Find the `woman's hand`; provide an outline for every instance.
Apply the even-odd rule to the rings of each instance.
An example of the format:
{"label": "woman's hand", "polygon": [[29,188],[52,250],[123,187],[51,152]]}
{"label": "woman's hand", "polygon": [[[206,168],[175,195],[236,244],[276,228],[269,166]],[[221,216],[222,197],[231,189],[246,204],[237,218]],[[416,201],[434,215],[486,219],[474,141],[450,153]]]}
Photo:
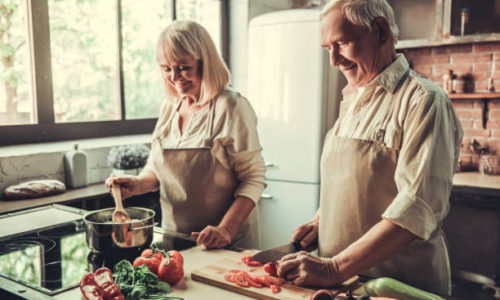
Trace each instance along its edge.
{"label": "woman's hand", "polygon": [[314,244],[314,246],[310,244],[318,239],[319,222],[319,218],[314,218],[313,220],[300,226],[297,229],[296,228],[292,237],[292,242],[300,242],[301,247],[307,251],[310,252],[317,248],[317,243]]}
{"label": "woman's hand", "polygon": [[200,232],[192,232],[192,237],[196,238],[197,245],[204,245],[208,249],[219,249],[229,244],[232,240],[232,236],[226,228],[222,226],[207,226]]}
{"label": "woman's hand", "polygon": [[328,287],[338,284],[344,281],[340,275],[334,258],[324,258],[313,255],[305,251],[302,251],[284,256],[278,263],[278,267],[277,272],[279,276],[293,282],[294,284],[303,286]]}
{"label": "woman's hand", "polygon": [[141,194],[140,188],[141,186],[140,181],[137,176],[129,175],[122,175],[119,177],[113,174],[106,179],[105,183],[106,187],[111,194],[112,192],[112,187],[113,183],[119,184],[122,197],[124,199],[128,198],[135,195]]}

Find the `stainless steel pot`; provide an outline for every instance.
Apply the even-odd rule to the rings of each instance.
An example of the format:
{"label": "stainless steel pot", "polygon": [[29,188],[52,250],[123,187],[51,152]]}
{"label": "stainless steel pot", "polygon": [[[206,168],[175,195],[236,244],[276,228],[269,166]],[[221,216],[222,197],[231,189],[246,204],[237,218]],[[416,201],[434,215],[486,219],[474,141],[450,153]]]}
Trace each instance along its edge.
{"label": "stainless steel pot", "polygon": [[147,247],[151,244],[153,237],[154,218],[155,212],[151,209],[136,207],[130,207],[125,209],[132,221],[121,224],[116,224],[112,222],[112,215],[115,208],[109,208],[86,213],[83,217],[85,224],[86,239],[88,247],[94,252],[107,253],[112,253],[116,250],[134,250],[143,247]]}

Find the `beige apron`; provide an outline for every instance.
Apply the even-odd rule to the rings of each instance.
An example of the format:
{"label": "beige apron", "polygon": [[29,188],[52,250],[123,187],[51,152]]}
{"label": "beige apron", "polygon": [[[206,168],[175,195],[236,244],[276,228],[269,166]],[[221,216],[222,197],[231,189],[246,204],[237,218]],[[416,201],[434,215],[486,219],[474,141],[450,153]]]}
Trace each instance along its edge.
{"label": "beige apron", "polygon": [[[324,257],[332,257],[337,254],[358,239],[374,225],[380,221],[383,213],[396,196],[398,192],[394,179],[397,157],[397,150],[386,147],[384,140],[387,124],[393,112],[389,111],[385,122],[377,132],[375,141],[350,138],[336,136],[332,129],[326,136],[321,162],[320,220],[319,227],[319,254]],[[450,269],[446,245],[443,233],[440,229],[434,232],[428,241],[416,240],[408,244],[399,252],[392,257],[369,270],[364,274],[375,277],[388,276],[425,290],[447,295],[451,292]]]}
{"label": "beige apron", "polygon": [[[191,148],[170,148],[162,138],[155,138],[152,143],[159,143],[152,149],[161,153],[151,153],[153,167],[160,182],[160,199],[162,215],[162,227],[167,229],[189,234],[194,231],[201,231],[208,225],[217,226],[234,201],[234,192],[239,183],[236,173],[231,169],[224,168],[221,163],[217,161],[211,152],[213,143],[212,138],[212,131],[216,99],[209,102],[208,122],[205,122],[205,136],[203,145]],[[258,237],[257,208],[255,208],[241,226],[233,242],[243,247],[257,247]],[[176,126],[173,121],[179,107],[177,108],[168,121],[166,131],[170,131],[172,126]]]}

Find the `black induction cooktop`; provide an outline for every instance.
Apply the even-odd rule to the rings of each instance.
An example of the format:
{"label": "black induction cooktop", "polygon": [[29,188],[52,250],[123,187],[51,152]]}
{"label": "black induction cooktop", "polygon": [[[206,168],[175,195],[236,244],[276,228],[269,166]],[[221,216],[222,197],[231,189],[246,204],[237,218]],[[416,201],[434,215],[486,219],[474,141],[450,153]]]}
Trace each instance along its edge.
{"label": "black induction cooktop", "polygon": [[[120,260],[126,259],[132,262],[142,252],[142,248],[124,252],[116,252],[106,255],[90,251],[87,247],[85,236],[84,223],[83,218],[76,218],[75,220],[54,225],[22,232],[0,238],[0,276],[17,283],[48,295],[53,295],[78,286],[82,277],[86,272],[93,271],[100,267],[105,266],[111,268]],[[155,229],[155,245],[166,250],[172,249],[179,250],[187,249],[196,245],[194,241],[167,234],[159,228]],[[81,210],[75,210],[75,213],[85,213]]]}

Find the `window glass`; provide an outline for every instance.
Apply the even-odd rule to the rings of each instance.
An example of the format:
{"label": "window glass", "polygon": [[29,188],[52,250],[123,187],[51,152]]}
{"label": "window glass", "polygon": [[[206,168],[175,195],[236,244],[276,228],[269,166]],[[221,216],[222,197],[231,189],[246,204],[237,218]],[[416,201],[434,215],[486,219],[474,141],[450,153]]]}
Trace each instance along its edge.
{"label": "window glass", "polygon": [[74,0],[49,0],[49,16],[54,112],[56,122],[73,122],[115,120],[120,119],[121,115],[119,92],[118,52],[117,34],[116,1],[88,0],[84,1]]}
{"label": "window glass", "polygon": [[122,51],[125,101],[125,114],[127,119],[142,118],[157,118],[161,102],[164,98],[164,90],[163,83],[159,68],[156,59],[156,48],[158,37],[163,29],[171,23],[172,18],[171,5],[171,1],[159,0],[149,1],[121,0],[122,22]]}
{"label": "window glass", "polygon": [[30,87],[31,83],[29,51],[27,34],[25,1],[13,0],[2,0],[0,3],[0,57],[1,61],[0,66],[0,125],[30,124],[34,122],[32,96]]}
{"label": "window glass", "polygon": [[176,0],[176,18],[179,20],[190,20],[198,22],[205,27],[210,34],[220,54],[221,52],[221,4],[220,0]]}

